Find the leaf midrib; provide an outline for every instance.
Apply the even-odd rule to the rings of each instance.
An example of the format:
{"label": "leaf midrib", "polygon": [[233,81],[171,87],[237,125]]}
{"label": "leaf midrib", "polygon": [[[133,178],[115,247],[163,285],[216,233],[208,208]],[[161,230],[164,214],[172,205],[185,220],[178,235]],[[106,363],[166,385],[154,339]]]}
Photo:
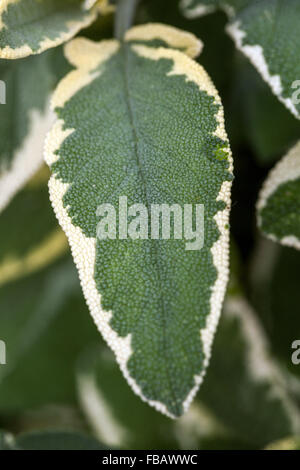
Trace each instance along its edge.
{"label": "leaf midrib", "polygon": [[[147,185],[143,171],[141,159],[139,154],[138,135],[136,130],[134,114],[131,102],[129,82],[129,77],[128,58],[130,46],[123,43],[121,47],[124,60],[121,62],[124,66],[124,80],[127,108],[132,130],[134,145],[134,150],[136,162],[143,186],[146,200],[146,205],[149,214],[150,205],[147,188]],[[160,301],[162,314],[163,332],[163,343],[166,362],[169,362],[166,343],[166,309],[164,301],[164,297],[161,289],[162,281],[160,274],[158,250],[157,249],[157,244],[152,243],[152,247],[154,248],[155,256],[154,256],[158,279],[158,286],[160,294]],[[177,404],[168,366],[166,368],[166,376],[170,387],[170,391],[174,405],[178,413],[180,412]]]}

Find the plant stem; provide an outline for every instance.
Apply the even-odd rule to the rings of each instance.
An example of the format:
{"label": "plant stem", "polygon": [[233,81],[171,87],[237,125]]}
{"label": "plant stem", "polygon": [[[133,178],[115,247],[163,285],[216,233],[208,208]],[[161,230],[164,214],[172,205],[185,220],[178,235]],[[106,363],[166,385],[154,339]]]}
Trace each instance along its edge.
{"label": "plant stem", "polygon": [[118,0],[115,17],[114,34],[117,39],[122,40],[126,32],[131,26],[133,22],[137,5],[140,0]]}

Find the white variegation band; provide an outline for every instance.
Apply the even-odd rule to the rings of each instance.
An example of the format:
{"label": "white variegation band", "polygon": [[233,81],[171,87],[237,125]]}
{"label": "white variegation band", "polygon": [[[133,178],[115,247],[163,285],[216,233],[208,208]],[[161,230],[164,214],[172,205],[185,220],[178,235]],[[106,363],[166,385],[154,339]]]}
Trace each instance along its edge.
{"label": "white variegation band", "polygon": [[270,353],[270,345],[267,343],[265,334],[252,309],[243,297],[238,296],[236,297],[230,297],[225,301],[224,308],[224,315],[228,318],[234,318],[238,319],[246,342],[247,354],[247,362],[252,379],[257,383],[269,382],[272,386],[272,394],[269,398],[278,398],[288,412],[286,416],[289,416],[291,428],[291,433],[299,433],[300,427],[300,417],[299,412],[286,390],[286,378],[278,366],[273,360]]}
{"label": "white variegation band", "polygon": [[147,23],[149,24],[135,26],[128,30],[125,36],[125,41],[132,41],[136,40],[143,41],[150,41],[156,39],[160,39],[167,43],[171,48],[180,49],[188,55],[189,57],[194,58],[198,57],[203,48],[203,43],[193,34],[174,27],[158,23]]}
{"label": "white variegation band", "polygon": [[257,209],[260,210],[264,208],[266,204],[268,199],[278,188],[282,184],[300,178],[300,141],[298,141],[296,145],[288,152],[286,156],[281,159],[270,172],[260,192],[260,193],[257,205]]}
{"label": "white variegation band", "polygon": [[273,92],[278,98],[290,111],[295,117],[299,118],[299,114],[291,98],[287,98],[283,97],[283,89],[280,75],[272,75],[270,74],[268,65],[265,59],[263,48],[259,45],[250,45],[244,44],[244,38],[246,37],[246,33],[241,28],[241,23],[237,21],[232,24],[227,26],[226,30],[235,42],[236,47],[248,57],[250,61],[256,68],[259,71],[265,82],[269,84]]}
{"label": "white variegation band", "polygon": [[234,21],[234,18],[237,12],[234,7],[224,0],[225,1],[220,1],[218,5],[207,5],[200,2],[194,8],[190,8],[192,4],[193,0],[181,0],[181,7],[184,13],[187,18],[194,18],[202,16],[212,12],[218,8],[224,11],[232,22],[231,24],[227,25],[226,30],[235,43],[236,47],[245,54],[245,55],[259,72],[265,81],[271,88],[273,92],[278,98],[296,118],[300,119],[299,112],[292,98],[283,96],[283,89],[281,76],[279,74],[271,75],[265,56],[264,48],[259,44],[253,45],[247,44],[247,35],[243,28],[240,20]]}
{"label": "white variegation band", "polygon": [[26,183],[41,166],[43,162],[43,150],[45,137],[55,119],[55,115],[48,104],[44,113],[34,109],[30,112],[29,119],[29,131],[19,148],[15,150],[11,165],[7,170],[4,166],[0,171],[0,211],[4,209],[13,197]]}
{"label": "white variegation band", "polygon": [[[81,283],[85,297],[93,318],[99,330],[108,344],[114,352],[118,363],[124,375],[136,394],[159,411],[174,419],[164,403],[147,399],[143,394],[141,388],[130,374],[127,365],[132,354],[131,335],[122,338],[111,328],[110,323],[113,313],[104,311],[101,305],[101,297],[97,289],[94,277],[94,269],[96,258],[96,239],[86,237],[80,228],[74,225],[63,202],[63,198],[69,188],[69,184],[63,183],[54,173],[49,182],[50,198],[57,217],[68,238],[75,263],[78,269]],[[199,332],[203,343],[205,359],[204,366],[208,365],[213,338],[220,314],[228,280],[229,262],[229,232],[228,228],[229,218],[231,181],[224,181],[219,192],[217,199],[224,201],[226,205],[224,210],[217,213],[215,218],[220,234],[219,238],[212,247],[213,262],[217,272],[217,279],[212,288],[210,302],[210,313],[207,318],[206,327]],[[76,39],[66,47],[67,56],[71,63],[79,67],[62,80],[53,98],[53,107],[61,106],[83,86],[87,84],[97,69],[97,77],[102,73],[100,65],[111,56],[116,53],[120,44],[114,40],[96,44],[84,39]],[[220,105],[220,110],[216,116],[218,124],[215,134],[223,140],[228,143],[224,125],[224,118],[220,98],[212,82],[202,67],[180,51],[163,48],[153,48],[142,45],[132,45],[133,49],[137,54],[155,61],[164,58],[173,60],[173,68],[168,75],[184,75],[187,81],[192,81],[198,85],[200,90],[214,97],[215,103]],[[65,138],[72,133],[73,129],[64,129],[62,121],[57,121],[47,138],[45,148],[45,159],[50,167],[59,158],[58,151]],[[184,401],[182,409],[187,410],[203,379],[205,370],[200,375],[194,377],[194,385]],[[233,166],[231,153],[228,148],[229,172],[232,172]]]}
{"label": "white variegation band", "polygon": [[180,4],[181,7],[186,17],[191,19],[203,16],[211,13],[215,11],[216,7],[212,5],[211,6],[207,5],[200,4],[196,6],[192,9],[189,9],[190,5],[192,4],[193,0],[182,0]]}
{"label": "white variegation band", "polygon": [[[298,141],[296,145],[288,152],[286,156],[281,159],[270,172],[264,183],[259,195],[257,203],[257,211],[258,225],[261,226],[262,224],[260,212],[266,207],[268,200],[282,184],[300,179],[300,141]],[[288,235],[279,240],[274,234],[267,234],[269,238],[275,241],[280,241],[280,244],[300,249],[300,240],[293,235]]]}
{"label": "white variegation band", "polygon": [[[0,48],[0,59],[16,59],[25,57],[34,54],[39,54],[44,51],[62,44],[77,34],[80,30],[89,26],[97,18],[97,13],[95,9],[91,8],[80,21],[71,19],[65,23],[66,31],[61,31],[54,39],[46,37],[40,41],[38,50],[34,51],[30,45],[25,43],[21,46],[14,48],[7,45],[3,48]],[[6,29],[6,25],[3,21],[3,16],[6,12],[9,5],[13,3],[17,3],[21,0],[2,0],[0,6],[0,31]]]}

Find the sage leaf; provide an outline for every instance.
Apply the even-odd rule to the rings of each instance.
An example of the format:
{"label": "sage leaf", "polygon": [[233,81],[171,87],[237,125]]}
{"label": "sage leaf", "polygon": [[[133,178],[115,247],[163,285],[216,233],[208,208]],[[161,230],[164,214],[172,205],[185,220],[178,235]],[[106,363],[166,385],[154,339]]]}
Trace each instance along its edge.
{"label": "sage leaf", "polygon": [[278,241],[283,245],[289,246],[300,249],[300,142],[298,142],[288,153],[284,158],[277,163],[268,176],[260,192],[257,205],[258,224],[263,233],[274,241]]}
{"label": "sage leaf", "polygon": [[[90,341],[97,341],[98,335],[91,320],[87,315],[87,310],[81,294],[77,274],[70,258],[62,259],[43,269],[26,277],[21,278],[0,287],[0,324],[1,338],[7,346],[7,358],[6,365],[0,368],[0,413],[11,413],[50,405],[74,405],[77,401],[74,377],[75,364],[78,356]],[[67,328],[72,324],[72,334],[66,335]]]}
{"label": "sage leaf", "polygon": [[246,0],[182,0],[181,4],[183,12],[187,17],[194,18],[211,12],[218,8],[225,10],[229,17],[230,21],[226,29],[240,51],[244,53],[269,85],[274,93],[296,118],[300,119],[300,80],[300,63],[299,56],[300,44],[299,23],[300,13],[300,4],[298,0],[262,0],[258,1]]}
{"label": "sage leaf", "polygon": [[55,47],[65,42],[77,34],[79,30],[88,26],[96,19],[96,13],[94,9],[89,10],[84,8],[82,0],[2,0],[0,7],[0,58],[7,59],[15,59],[25,57],[32,54],[38,54],[50,48]]}
{"label": "sage leaf", "polygon": [[43,164],[43,148],[46,135],[54,121],[54,114],[49,105],[51,93],[59,80],[70,68],[63,57],[61,48],[45,52],[41,55],[13,61],[5,60],[0,60],[0,79],[3,86],[4,103],[0,103],[0,211],[4,209],[13,197]]}
{"label": "sage leaf", "polygon": [[205,405],[231,434],[253,448],[260,448],[265,446],[270,442],[284,437],[290,434],[299,433],[300,427],[300,413],[296,402],[286,387],[287,377],[272,353],[269,341],[256,313],[243,296],[239,294],[226,297],[224,309],[216,337],[212,359],[205,382],[197,397],[197,401]]}
{"label": "sage leaf", "polygon": [[0,215],[0,223],[1,227],[0,236],[0,286],[40,269],[49,263],[49,264],[67,252],[68,246],[65,235],[58,225],[50,205],[47,184],[37,185],[33,182],[29,185],[18,194],[11,203]]}
{"label": "sage leaf", "polygon": [[[113,350],[124,375],[135,392],[152,406],[171,417],[178,417],[187,409],[204,377],[228,279],[229,230],[228,222],[232,176],[232,160],[224,125],[222,105],[216,89],[203,68],[182,52],[169,48],[123,43],[113,40],[96,43],[79,37],[65,47],[66,56],[76,69],[61,81],[53,97],[53,105],[59,118],[48,135],[45,150],[45,158],[53,174],[49,182],[50,196],[57,217],[68,238],[86,299],[93,317],[104,338]],[[108,203],[117,208],[122,196],[127,196],[128,205],[140,203],[149,210],[153,204],[203,204],[205,208],[204,245],[201,250],[187,251],[184,239],[98,239],[96,230],[101,217],[97,214],[99,206]]]}

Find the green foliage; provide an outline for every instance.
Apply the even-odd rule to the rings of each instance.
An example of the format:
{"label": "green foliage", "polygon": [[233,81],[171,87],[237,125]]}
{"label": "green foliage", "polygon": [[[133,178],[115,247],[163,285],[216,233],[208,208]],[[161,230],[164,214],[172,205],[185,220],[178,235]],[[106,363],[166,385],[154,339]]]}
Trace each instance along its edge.
{"label": "green foliage", "polygon": [[284,245],[292,246],[299,249],[300,247],[300,148],[300,142],[298,142],[282,160],[273,168],[265,182],[259,196],[258,205],[258,219],[259,225],[262,231],[273,240],[277,240]]}
{"label": "green foliage", "polygon": [[[95,265],[93,278],[87,276],[84,280],[86,298],[90,306],[95,295],[101,295],[101,306],[91,308],[91,312],[108,342],[115,352],[125,375],[136,391],[169,415],[178,416],[183,413],[185,400],[197,385],[197,376],[202,376],[209,358],[210,343],[202,340],[199,332],[209,326],[209,315],[218,319],[220,304],[212,295],[213,286],[223,295],[226,281],[227,261],[227,220],[231,175],[231,158],[222,118],[216,117],[221,109],[219,98],[204,71],[182,53],[170,49],[128,45],[119,46],[117,42],[93,44],[82,40],[74,40],[66,51],[71,63],[78,63],[82,54],[99,50],[96,60],[91,66],[95,78],[86,85],[85,69],[79,70],[74,94],[74,72],[70,73],[59,86],[53,99],[59,119],[48,137],[48,148],[52,141],[62,140],[64,135],[61,128],[74,130],[55,151],[46,151],[46,157],[54,174],[50,182],[51,199],[58,218],[66,232],[81,276],[86,276],[85,266],[81,263],[84,251]],[[135,228],[139,239],[118,239],[96,240],[97,225],[100,219],[97,215],[97,207],[108,203],[117,208],[124,194],[128,198],[128,205],[144,204],[150,217],[151,206],[155,204],[204,204],[206,221],[204,232],[205,246],[200,250],[186,251],[186,240],[148,240],[148,226],[145,240]],[[108,326],[114,331],[107,334],[107,322],[97,320],[103,307],[104,311],[113,313]],[[129,334],[131,339],[128,357],[124,365],[124,340]],[[214,218],[219,212],[223,212],[221,224],[217,225]],[[213,256],[212,247],[219,242],[217,253]],[[96,245],[96,253],[89,249],[91,242]],[[100,54],[103,47],[107,48],[103,60]],[[222,158],[213,155],[221,149]],[[211,180],[210,189],[202,183]],[[62,183],[68,187],[61,195]],[[72,226],[80,228],[82,236],[75,230]],[[140,32],[141,39],[145,34],[143,28]]]}
{"label": "green foliage", "polygon": [[[300,377],[300,370],[299,365],[293,363],[291,359],[293,351],[292,346],[293,342],[298,339],[297,333],[300,329],[299,302],[300,302],[299,281],[298,277],[300,266],[300,253],[291,248],[282,247],[264,239],[252,263],[252,272],[250,288],[252,305],[254,305],[263,323],[272,347],[272,354],[278,358],[285,369],[295,377]],[[268,262],[263,270],[260,269],[258,260],[262,250],[268,254]],[[299,401],[297,381],[291,380],[291,388],[294,393]],[[257,271],[261,272],[260,276]]]}
{"label": "green foliage", "polygon": [[269,450],[299,450],[300,448],[300,437],[298,436],[291,436],[293,437],[288,437],[284,439],[275,442],[268,445],[266,449]]}
{"label": "green foliage", "polygon": [[5,86],[5,104],[1,104],[0,121],[0,211],[6,206],[17,191],[19,191],[35,172],[41,167],[43,160],[42,155],[45,137],[53,119],[53,116],[49,108],[50,95],[59,80],[70,69],[63,55],[61,47],[34,57],[12,61],[0,59],[0,76]]}
{"label": "green foliage", "polygon": [[10,434],[0,430],[0,450],[9,450],[13,449],[14,445],[14,441],[11,435]]}
{"label": "green foliage", "polygon": [[[87,314],[86,308],[79,289],[79,285],[75,270],[70,261],[61,260],[49,268],[33,275],[0,288],[0,324],[1,338],[8,345],[7,356],[7,364],[0,369],[0,410],[7,412],[13,412],[50,403],[74,403],[76,399],[74,373],[75,363],[78,355],[87,342],[97,340],[98,336]],[[72,330],[72,334],[67,334],[70,324]]]}
{"label": "green foliage", "polygon": [[99,450],[106,450],[107,448],[99,443],[99,441],[89,436],[76,432],[65,431],[65,432],[49,430],[42,432],[30,432],[19,435],[16,439],[6,433],[0,433],[0,450]]}
{"label": "green foliage", "polygon": [[59,0],[29,0],[4,0],[1,5],[0,10],[0,58],[15,59],[33,54],[38,54],[49,48],[54,47],[64,42],[72,37],[81,29],[89,25],[95,18],[95,14],[88,10],[84,10],[82,0],[64,0],[63,2]]}
{"label": "green foliage", "polygon": [[263,329],[247,302],[239,296],[227,298],[216,339],[211,364],[208,371],[205,383],[199,393],[198,397],[233,434],[248,445],[257,448],[261,447],[272,441],[300,431],[300,414],[296,404],[291,399],[285,389],[286,378],[270,354],[269,346]]}
{"label": "green foliage", "polygon": [[[31,273],[52,261],[63,254],[67,251],[67,245],[65,237],[62,231],[58,227],[50,203],[46,184],[40,185],[37,181],[37,185],[28,186],[15,197],[10,205],[5,209],[1,215],[1,219],[2,229],[0,233],[0,286],[8,282]],[[20,227],[22,227],[22,234],[20,234]]]}
{"label": "green foliage", "polygon": [[[299,28],[300,3],[296,0],[263,0],[259,1],[245,0],[182,0],[182,8],[188,18],[192,18],[209,13],[216,8],[224,9],[230,20],[227,31],[233,39],[237,47],[246,55],[261,74],[264,79],[271,87],[274,93],[299,120],[300,117],[300,106],[297,92],[295,88],[299,89],[300,63],[298,59],[298,53],[300,45]],[[293,101],[294,92],[297,95]]]}
{"label": "green foliage", "polygon": [[[300,3],[295,0],[139,0],[64,0],[2,0],[0,10],[0,450],[79,449],[299,449],[300,426],[300,366],[294,357],[300,357],[299,283],[300,213],[300,128],[299,119],[300,60]],[[175,212],[170,215],[170,239],[151,233],[151,209],[154,204],[204,205],[203,244],[196,249],[186,249],[190,240],[174,236]],[[120,204],[126,197],[126,235],[122,234]],[[231,148],[236,160],[230,230],[229,219],[233,174]],[[195,230],[197,221],[194,211],[191,222]],[[50,169],[42,167],[43,155]],[[229,245],[231,259],[228,291],[229,263]]]}
{"label": "green foliage", "polygon": [[[87,417],[98,436],[108,445],[130,449],[161,448],[178,448],[175,425],[173,421],[156,412],[145,403],[138,399],[121,375],[113,356],[107,349],[93,346],[82,354],[78,363],[77,382],[79,398]],[[97,414],[106,416],[106,421],[96,418]],[[91,401],[90,396],[98,397]]]}
{"label": "green foliage", "polygon": [[270,89],[250,63],[242,55],[237,55],[235,59],[235,70],[231,103],[230,116],[230,135],[242,134],[245,142],[252,150],[254,157],[261,166],[269,165],[273,163],[293,144],[300,138],[300,123],[292,115],[277,99],[272,93]]}

